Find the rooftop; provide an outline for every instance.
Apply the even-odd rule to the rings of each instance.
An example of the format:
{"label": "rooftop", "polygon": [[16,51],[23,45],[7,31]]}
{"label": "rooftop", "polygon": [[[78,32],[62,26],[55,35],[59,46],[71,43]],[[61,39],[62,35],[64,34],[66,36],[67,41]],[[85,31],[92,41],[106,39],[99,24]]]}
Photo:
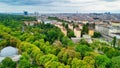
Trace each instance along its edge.
{"label": "rooftop", "polygon": [[3,48],[0,53],[1,58],[2,57],[6,57],[13,56],[18,54],[18,49],[17,49],[13,47],[9,46],[4,48]]}

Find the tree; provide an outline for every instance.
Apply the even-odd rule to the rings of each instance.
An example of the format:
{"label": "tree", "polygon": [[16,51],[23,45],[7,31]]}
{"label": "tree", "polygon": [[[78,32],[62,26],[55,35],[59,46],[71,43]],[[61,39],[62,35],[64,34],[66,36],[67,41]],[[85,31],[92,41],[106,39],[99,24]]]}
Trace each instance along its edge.
{"label": "tree", "polygon": [[118,48],[120,48],[120,40],[118,40]]}
{"label": "tree", "polygon": [[113,48],[110,49],[104,53],[108,56],[106,57],[112,58],[120,55],[120,51],[117,50]]}
{"label": "tree", "polygon": [[67,37],[63,37],[61,41],[64,47],[65,46],[69,46],[74,45],[73,41],[71,40]]}
{"label": "tree", "polygon": [[85,45],[89,46],[90,45],[85,39],[81,39],[79,43],[81,44],[79,45]]}
{"label": "tree", "polygon": [[68,27],[68,24],[66,24],[65,27],[68,31],[69,28]]}
{"label": "tree", "polygon": [[10,40],[10,45],[16,47],[18,47],[19,43],[20,45],[20,40],[15,37],[10,37],[10,38],[9,42]]}
{"label": "tree", "polygon": [[70,64],[73,58],[77,58],[81,59],[81,56],[79,52],[75,52],[74,50],[67,48],[68,49],[64,48],[62,49],[61,50],[58,54],[57,57],[58,55],[59,60],[65,64]]}
{"label": "tree", "polygon": [[66,24],[64,23],[66,22],[62,22],[62,25],[64,28]]}
{"label": "tree", "polygon": [[75,57],[72,61],[71,66],[71,68],[87,68],[86,62],[83,61],[76,58]]}
{"label": "tree", "polygon": [[8,42],[5,40],[4,40],[0,42],[0,47],[4,47],[8,45]]}
{"label": "tree", "polygon": [[53,44],[53,48],[56,49],[56,54],[54,55],[57,55],[60,51],[61,50],[63,45],[62,44],[60,41],[56,40]]}
{"label": "tree", "polygon": [[94,64],[95,66],[95,62],[94,58],[93,58],[90,56],[86,56],[86,58],[85,56],[83,60],[87,63],[87,67],[90,68],[95,68]]}
{"label": "tree", "polygon": [[115,49],[116,43],[116,37],[113,37],[113,46]]}
{"label": "tree", "polygon": [[115,57],[111,59],[111,63],[110,68],[119,68],[120,66],[120,56],[116,57]]}
{"label": "tree", "polygon": [[9,28],[5,26],[0,24],[0,33],[6,32],[7,33],[11,32],[11,28]]}
{"label": "tree", "polygon": [[73,23],[73,30],[76,26],[77,25]]}
{"label": "tree", "polygon": [[49,55],[44,55],[39,58],[39,64],[41,65],[45,65],[45,63],[49,62],[58,61],[58,58],[56,56],[52,54],[47,54]]}
{"label": "tree", "polygon": [[104,68],[108,67],[108,66],[110,63],[110,59],[108,58],[104,55],[99,55],[95,57],[95,61],[96,65],[97,68]]}
{"label": "tree", "polygon": [[0,65],[0,68],[16,68],[16,62],[12,61],[12,59],[8,57],[7,57],[3,60],[2,61]]}
{"label": "tree", "polygon": [[67,35],[69,38],[74,37],[75,37],[74,32],[72,30],[68,29],[67,32],[68,30]]}
{"label": "tree", "polygon": [[20,68],[30,68],[31,66],[30,61],[26,59],[21,59],[18,66]]}
{"label": "tree", "polygon": [[24,53],[23,53],[21,58],[20,59],[18,66],[18,68],[30,68],[31,66],[30,61],[31,63],[30,58],[30,57],[26,52]]}
{"label": "tree", "polygon": [[94,32],[94,36],[92,37],[97,38],[98,38],[102,36],[99,32]]}
{"label": "tree", "polygon": [[54,46],[55,47],[61,48],[63,46],[61,42],[59,40],[56,40],[56,42],[55,40],[53,44]]}
{"label": "tree", "polygon": [[49,30],[47,33],[47,38],[45,39],[52,43],[56,40],[59,39],[60,35],[58,34],[60,33],[54,30]]}
{"label": "tree", "polygon": [[82,58],[83,60],[83,56],[84,57],[86,52],[89,52],[93,50],[89,47],[85,45],[77,45],[75,48],[76,51],[81,53]]}
{"label": "tree", "polygon": [[45,63],[45,68],[70,68],[70,66],[66,65],[66,66],[62,63],[54,61],[53,62],[49,61],[50,62]]}
{"label": "tree", "polygon": [[88,24],[85,24],[84,26],[83,24],[82,35],[84,34],[87,34],[88,32]]}

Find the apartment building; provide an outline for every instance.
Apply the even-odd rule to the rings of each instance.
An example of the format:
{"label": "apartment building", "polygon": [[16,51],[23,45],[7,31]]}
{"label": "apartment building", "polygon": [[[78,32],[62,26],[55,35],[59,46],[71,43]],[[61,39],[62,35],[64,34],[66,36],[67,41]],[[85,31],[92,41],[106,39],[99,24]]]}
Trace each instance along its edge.
{"label": "apartment building", "polygon": [[88,34],[88,35],[93,36],[94,34],[94,30],[93,29],[89,29]]}
{"label": "apartment building", "polygon": [[101,33],[107,35],[114,33],[120,33],[120,27],[116,26],[104,25],[96,25],[95,28],[96,31]]}
{"label": "apartment building", "polygon": [[68,24],[68,28],[72,30],[74,29],[73,26],[73,24]]}
{"label": "apartment building", "polygon": [[81,30],[78,28],[74,28],[74,33],[76,37],[76,38],[80,38],[81,36]]}
{"label": "apartment building", "polygon": [[120,21],[112,21],[109,23],[113,26],[120,26]]}
{"label": "apartment building", "polygon": [[66,36],[67,36],[67,30],[65,28],[61,28],[61,32]]}

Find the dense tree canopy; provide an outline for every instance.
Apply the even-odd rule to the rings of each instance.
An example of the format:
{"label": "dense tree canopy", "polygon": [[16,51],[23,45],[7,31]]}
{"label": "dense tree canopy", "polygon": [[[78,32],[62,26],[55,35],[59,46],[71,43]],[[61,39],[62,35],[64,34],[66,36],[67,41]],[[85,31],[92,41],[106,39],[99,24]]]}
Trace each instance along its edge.
{"label": "dense tree canopy", "polygon": [[3,60],[2,61],[0,65],[0,68],[16,68],[16,62],[12,61],[12,59],[8,57],[7,57]]}
{"label": "dense tree canopy", "polygon": [[[119,68],[120,62],[119,63],[120,55],[120,50],[116,48],[111,47],[109,43],[100,41],[100,40],[95,39],[94,38],[92,43],[88,43],[85,39],[81,39],[79,43],[73,43],[73,41],[69,38],[74,36],[74,33],[70,30],[68,34],[68,36],[64,36],[64,35],[59,28],[51,24],[46,24],[42,22],[35,25],[34,26],[24,25],[24,21],[35,21],[35,18],[33,17],[26,17],[19,15],[10,15],[0,14],[0,50],[5,47],[8,46],[12,46],[18,48],[18,51],[21,56],[20,60],[18,62],[14,62],[10,57],[5,58],[0,64],[0,68],[42,68]],[[49,17],[49,19],[56,19],[61,22],[63,22],[63,24],[66,28],[68,31],[68,24],[65,23],[65,21],[53,17]],[[87,33],[88,31],[88,24],[85,24],[83,28],[83,34]],[[22,31],[22,27],[24,27],[24,31]],[[96,34],[95,35],[95,37],[98,37]]]}
{"label": "dense tree canopy", "polygon": [[112,60],[110,68],[119,68],[120,66],[120,56],[112,58],[112,59],[111,62]]}

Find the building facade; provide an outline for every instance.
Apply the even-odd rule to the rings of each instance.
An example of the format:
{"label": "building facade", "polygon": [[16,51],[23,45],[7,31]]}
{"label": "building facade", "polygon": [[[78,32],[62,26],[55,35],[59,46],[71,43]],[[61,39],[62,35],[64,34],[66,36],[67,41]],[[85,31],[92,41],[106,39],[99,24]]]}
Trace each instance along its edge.
{"label": "building facade", "polygon": [[61,32],[66,36],[67,36],[67,30],[65,28],[61,28]]}
{"label": "building facade", "polygon": [[73,24],[68,24],[68,28],[72,30],[74,29],[73,26]]}
{"label": "building facade", "polygon": [[94,35],[94,30],[92,29],[91,28],[88,32],[89,35],[92,36]]}
{"label": "building facade", "polygon": [[78,28],[74,28],[74,33],[77,38],[80,38],[81,36],[81,30]]}

